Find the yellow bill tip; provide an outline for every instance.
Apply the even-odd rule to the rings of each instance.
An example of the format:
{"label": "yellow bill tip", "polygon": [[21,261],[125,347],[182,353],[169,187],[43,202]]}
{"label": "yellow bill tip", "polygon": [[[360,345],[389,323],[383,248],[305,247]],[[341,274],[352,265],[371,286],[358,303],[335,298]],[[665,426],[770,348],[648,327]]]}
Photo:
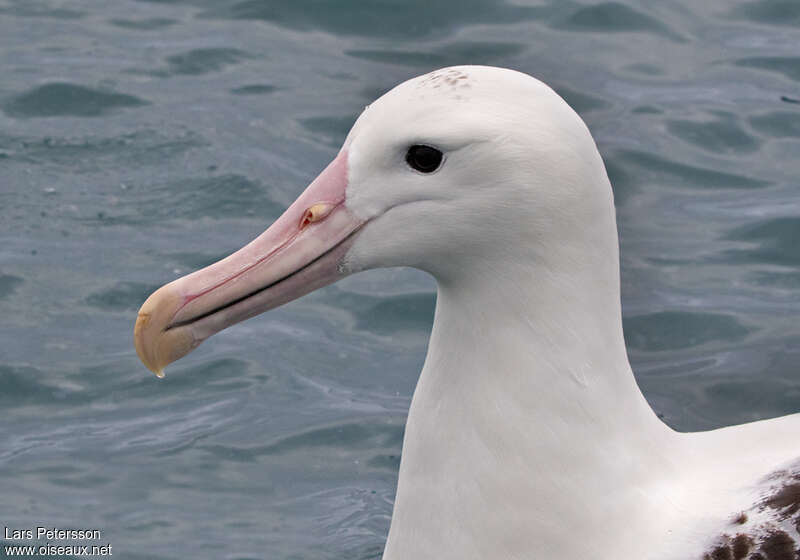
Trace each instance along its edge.
{"label": "yellow bill tip", "polygon": [[184,301],[173,285],[169,284],[160,288],[146,300],[139,311],[134,329],[134,344],[138,355],[143,364],[160,378],[164,378],[164,367],[190,352],[196,345],[190,328],[186,327],[168,328],[170,322]]}

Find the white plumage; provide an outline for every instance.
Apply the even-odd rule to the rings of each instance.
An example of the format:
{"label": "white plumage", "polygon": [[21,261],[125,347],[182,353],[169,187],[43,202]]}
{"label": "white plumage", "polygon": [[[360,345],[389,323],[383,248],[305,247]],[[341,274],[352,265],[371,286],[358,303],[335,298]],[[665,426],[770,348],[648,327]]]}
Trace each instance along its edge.
{"label": "white plumage", "polygon": [[[639,390],[628,362],[622,328],[617,234],[611,185],[592,137],[578,115],[547,86],[525,74],[499,68],[464,66],[440,70],[405,82],[370,105],[357,120],[337,158],[271,228],[242,250],[214,265],[161,288],[142,306],[136,328],[136,347],[146,365],[157,372],[219,330],[353,272],[377,267],[412,266],[431,273],[438,282],[438,299],[428,353],[409,411],[392,522],[384,560],[641,560],[796,560],[800,521],[800,467],[797,461],[800,414],[692,435],[674,432],[657,418]],[[426,146],[442,152],[442,164],[433,172],[414,171],[406,160],[411,146]]]}
{"label": "white plumage", "polygon": [[[371,105],[359,119],[345,143],[352,163],[347,205],[364,218],[380,215],[356,240],[347,257],[351,270],[398,265],[415,266],[431,273],[438,281],[438,301],[428,354],[409,412],[394,513],[384,560],[441,559],[701,559],[706,553],[717,560],[758,552],[769,560],[795,559],[795,545],[780,542],[799,539],[794,515],[781,519],[789,509],[769,505],[769,499],[792,484],[793,463],[800,453],[800,415],[701,433],[679,434],[662,423],[642,396],[629,365],[622,332],[617,235],[611,187],[601,159],[585,124],[549,87],[524,74],[498,68],[460,67],[437,71],[402,84]],[[434,176],[409,175],[385,157],[387,150],[419,141],[443,147],[447,160]],[[800,508],[800,491],[784,500]]]}

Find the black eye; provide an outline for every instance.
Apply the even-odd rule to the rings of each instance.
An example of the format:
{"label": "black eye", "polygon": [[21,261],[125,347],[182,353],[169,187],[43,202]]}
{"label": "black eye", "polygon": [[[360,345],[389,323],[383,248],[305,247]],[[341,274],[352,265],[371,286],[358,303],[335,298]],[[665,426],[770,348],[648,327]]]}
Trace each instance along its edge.
{"label": "black eye", "polygon": [[441,164],[443,156],[442,152],[432,147],[424,145],[412,145],[408,150],[406,156],[406,161],[410,167],[423,173],[430,173],[438,169]]}

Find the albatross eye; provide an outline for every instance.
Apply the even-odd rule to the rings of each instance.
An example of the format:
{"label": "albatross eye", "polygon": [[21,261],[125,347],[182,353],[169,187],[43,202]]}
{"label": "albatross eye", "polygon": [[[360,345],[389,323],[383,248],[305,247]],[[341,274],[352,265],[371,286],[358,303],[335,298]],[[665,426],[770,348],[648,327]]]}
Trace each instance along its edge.
{"label": "albatross eye", "polygon": [[408,150],[405,158],[408,165],[414,169],[423,173],[430,173],[438,169],[441,164],[443,157],[442,152],[437,149],[430,146],[422,145],[412,145]]}

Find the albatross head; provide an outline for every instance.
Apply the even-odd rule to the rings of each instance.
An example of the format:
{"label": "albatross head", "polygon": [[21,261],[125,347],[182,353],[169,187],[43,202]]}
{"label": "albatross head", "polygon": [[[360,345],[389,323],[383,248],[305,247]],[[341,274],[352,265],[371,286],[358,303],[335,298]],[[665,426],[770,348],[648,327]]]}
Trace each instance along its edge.
{"label": "albatross head", "polygon": [[584,123],[556,93],[533,77],[511,70],[472,65],[439,70],[404,82],[371,104],[357,120],[338,155],[273,225],[244,248],[217,263],[165,285],[150,296],[140,310],[135,329],[135,345],[142,362],[157,374],[217,331],[296,298],[354,272],[376,267],[413,266],[433,274],[442,285],[503,276],[520,267],[524,270],[572,271],[588,258],[587,250],[597,242],[614,244],[611,267],[616,267],[616,242],[612,195],[600,156]]}

